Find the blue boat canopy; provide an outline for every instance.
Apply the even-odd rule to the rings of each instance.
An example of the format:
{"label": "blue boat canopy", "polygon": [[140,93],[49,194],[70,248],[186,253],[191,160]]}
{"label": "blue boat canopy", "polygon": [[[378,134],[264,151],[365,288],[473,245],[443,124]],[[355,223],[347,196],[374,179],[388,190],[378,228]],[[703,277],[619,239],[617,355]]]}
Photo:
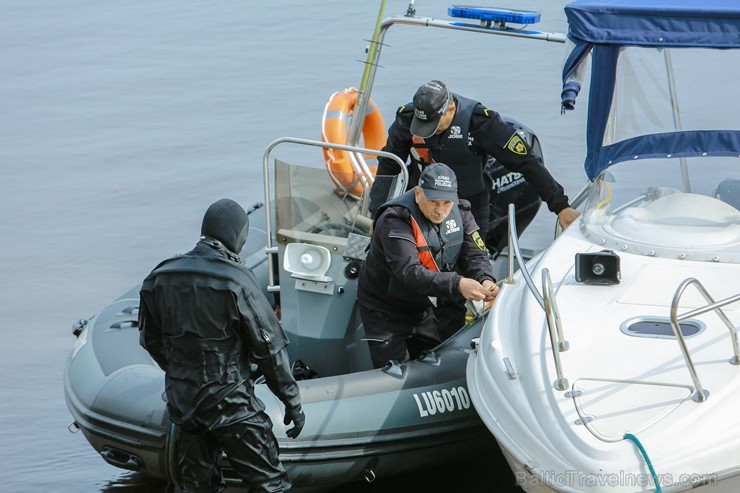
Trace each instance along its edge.
{"label": "blue boat canopy", "polygon": [[587,61],[591,60],[587,140],[586,173],[592,180],[607,167],[625,160],[703,156],[740,156],[740,106],[737,91],[737,80],[740,60],[740,4],[737,0],[577,0],[564,7],[569,26],[568,41],[569,52],[564,66],[561,102],[563,110],[572,110],[585,79]]}

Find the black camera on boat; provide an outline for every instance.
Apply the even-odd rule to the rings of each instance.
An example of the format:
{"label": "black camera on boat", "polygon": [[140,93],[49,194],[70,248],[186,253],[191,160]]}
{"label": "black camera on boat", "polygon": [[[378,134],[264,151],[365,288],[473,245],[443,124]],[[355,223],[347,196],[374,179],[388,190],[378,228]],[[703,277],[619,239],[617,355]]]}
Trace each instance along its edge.
{"label": "black camera on boat", "polygon": [[575,256],[575,278],[577,282],[581,282],[585,284],[604,285],[610,285],[619,284],[621,279],[620,264],[620,258],[614,251],[608,250],[602,250],[601,252],[591,253],[577,253]]}

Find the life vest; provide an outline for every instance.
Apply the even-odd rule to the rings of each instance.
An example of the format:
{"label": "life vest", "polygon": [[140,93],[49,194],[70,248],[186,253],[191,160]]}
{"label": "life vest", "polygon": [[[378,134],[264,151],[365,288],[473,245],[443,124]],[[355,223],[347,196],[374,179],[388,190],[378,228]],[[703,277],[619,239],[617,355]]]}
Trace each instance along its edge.
{"label": "life vest", "polygon": [[[322,141],[344,145],[348,144],[348,124],[354,116],[354,112],[359,91],[355,88],[349,88],[332,94],[325,108],[322,120]],[[352,163],[352,157],[348,151],[324,148],[323,151],[327,169],[332,180],[338,188],[339,192],[348,194],[356,198],[360,197],[364,188],[362,176]],[[362,130],[363,144],[367,149],[381,150],[385,145],[387,137],[384,121],[379,109],[370,98],[367,108]],[[378,165],[368,165],[372,176],[364,178],[372,180]],[[364,159],[376,159],[371,155],[366,155]]]}
{"label": "life vest", "polygon": [[412,137],[412,158],[423,166],[433,162],[440,162],[446,164],[455,171],[458,183],[458,192],[461,197],[468,198],[485,191],[489,188],[484,179],[484,168],[487,156],[469,145],[469,134],[470,124],[474,109],[478,102],[453,93],[456,103],[456,111],[450,126],[443,133],[423,139],[419,137]]}
{"label": "life vest", "polygon": [[412,143],[411,154],[413,159],[423,165],[427,165],[433,163],[434,161],[430,155],[429,147],[424,138],[418,136],[412,135]]}
{"label": "life vest", "polygon": [[423,214],[416,203],[413,189],[384,204],[378,209],[376,217],[380,217],[382,213],[386,208],[394,206],[402,206],[410,212],[414,239],[421,264],[432,271],[453,271],[461,254],[464,236],[463,220],[458,206],[453,207],[448,217],[436,228]]}

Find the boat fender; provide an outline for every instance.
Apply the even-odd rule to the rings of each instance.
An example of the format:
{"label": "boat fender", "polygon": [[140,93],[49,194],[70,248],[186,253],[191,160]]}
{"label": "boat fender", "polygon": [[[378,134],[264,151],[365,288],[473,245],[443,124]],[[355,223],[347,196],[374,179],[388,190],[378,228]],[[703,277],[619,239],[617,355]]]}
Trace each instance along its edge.
{"label": "boat fender", "polygon": [[[322,120],[322,141],[332,143],[344,145],[348,145],[348,123],[353,116],[358,97],[358,88],[349,88],[332,94],[325,108]],[[369,166],[373,176],[365,177],[358,173],[351,161],[353,159],[347,151],[324,148],[323,151],[326,164],[330,177],[338,188],[338,192],[359,198],[364,190],[363,178],[370,178],[370,183],[378,166],[374,165]],[[362,129],[363,144],[365,148],[379,150],[384,147],[387,139],[385,125],[379,109],[370,98],[367,105],[367,109]],[[367,159],[375,157],[368,155]]]}

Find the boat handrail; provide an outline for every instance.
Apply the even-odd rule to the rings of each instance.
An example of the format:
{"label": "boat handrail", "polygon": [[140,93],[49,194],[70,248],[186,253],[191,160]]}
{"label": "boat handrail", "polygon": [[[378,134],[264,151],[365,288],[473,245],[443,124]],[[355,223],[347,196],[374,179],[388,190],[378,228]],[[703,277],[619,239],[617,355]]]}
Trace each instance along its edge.
{"label": "boat handrail", "polygon": [[542,286],[543,290],[544,306],[553,355],[557,376],[553,386],[558,390],[563,391],[569,388],[569,384],[563,373],[562,364],[559,353],[568,349],[568,344],[563,338],[563,333],[552,284],[548,268],[542,269]]}
{"label": "boat handrail", "polygon": [[509,231],[508,235],[509,265],[508,277],[503,281],[508,284],[513,283],[513,273],[514,275],[513,259],[515,256],[519,270],[522,274],[528,287],[543,310],[545,310],[545,303],[542,296],[536,288],[526,267],[520,248],[518,241],[516,223],[515,205],[510,202],[508,210],[508,221]]}
{"label": "boat handrail", "polygon": [[569,347],[569,343],[565,339],[559,310],[556,299],[556,294],[553,289],[551,278],[549,274],[549,269],[545,268],[543,271],[543,297],[547,308],[548,302],[552,313],[552,314],[557,336],[557,345],[560,352],[568,351]]}
{"label": "boat handrail", "polygon": [[[697,374],[693,361],[686,345],[685,339],[679,325],[679,322],[714,310],[729,329],[734,355],[729,361],[732,365],[740,365],[740,349],[737,338],[737,330],[721,308],[740,300],[740,293],[716,302],[708,293],[701,282],[695,278],[687,278],[678,287],[673,298],[670,310],[671,325],[675,336],[678,341],[681,350],[695,388],[695,392],[692,397],[695,402],[703,402],[709,397],[709,391],[704,389]],[[680,315],[677,313],[681,296],[687,287],[693,284],[708,304]]]}
{"label": "boat handrail", "polygon": [[[546,32],[527,30],[512,29],[495,25],[482,25],[470,24],[458,21],[443,20],[426,17],[413,17],[407,16],[391,16],[376,25],[368,52],[365,71],[359,88],[354,117],[350,125],[348,143],[357,144],[360,138],[367,107],[380,58],[385,36],[389,28],[394,25],[406,25],[422,27],[431,27],[486,34],[533,39],[551,42],[566,43],[567,36],[562,33]],[[379,16],[381,16],[386,1],[382,1]]]}
{"label": "boat handrail", "polygon": [[[542,269],[542,284],[543,294],[541,295],[535,286],[527,269],[518,242],[516,223],[515,204],[509,204],[508,214],[509,228],[508,237],[509,247],[509,268],[508,277],[503,281],[508,284],[513,283],[514,261],[515,256],[520,271],[530,291],[545,312],[557,376],[554,386],[557,390],[563,391],[567,389],[569,385],[568,381],[563,374],[562,364],[559,353],[569,349],[569,343],[565,340],[558,308],[548,268]],[[589,185],[587,185],[581,193],[585,196],[585,192]]]}
{"label": "boat handrail", "polygon": [[408,172],[404,162],[393,153],[351,145],[346,145],[292,137],[282,137],[271,142],[266,149],[263,156],[263,185],[264,191],[266,220],[265,224],[266,246],[265,252],[268,256],[268,292],[279,292],[279,285],[275,285],[275,258],[278,252],[277,247],[273,245],[272,231],[271,202],[269,171],[269,157],[274,148],[282,144],[289,143],[347,151],[384,157],[394,160],[400,166],[403,181],[400,190],[404,190],[408,181]]}

